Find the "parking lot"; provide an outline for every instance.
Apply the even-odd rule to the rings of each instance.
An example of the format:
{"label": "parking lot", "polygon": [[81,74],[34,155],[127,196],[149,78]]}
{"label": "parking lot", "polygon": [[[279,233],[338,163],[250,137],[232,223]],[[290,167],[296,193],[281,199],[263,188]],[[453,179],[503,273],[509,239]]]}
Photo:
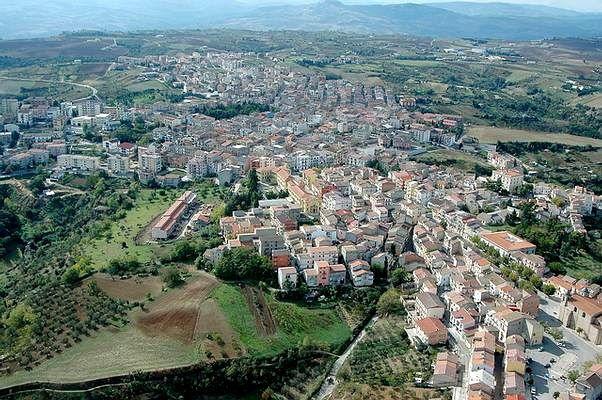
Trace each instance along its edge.
{"label": "parking lot", "polygon": [[554,392],[565,393],[570,390],[571,384],[567,377],[569,371],[576,366],[576,355],[567,352],[548,336],[546,336],[540,348],[527,349],[527,357],[531,359],[528,365],[531,369],[531,375],[534,381],[533,386],[535,390],[533,391],[529,388],[532,398],[539,399],[552,400]]}
{"label": "parking lot", "polygon": [[531,370],[534,392],[529,386],[528,390],[533,399],[552,400],[554,392],[565,393],[570,391],[572,385],[568,377],[569,370],[580,370],[584,363],[594,360],[598,354],[602,354],[602,346],[596,346],[580,337],[570,329],[563,327],[557,317],[560,304],[550,299],[541,297],[540,312],[538,316],[538,320],[550,326],[558,328],[563,333],[563,340],[557,341],[547,334],[544,336],[544,340],[541,346],[527,349],[526,356],[532,360],[528,364]]}

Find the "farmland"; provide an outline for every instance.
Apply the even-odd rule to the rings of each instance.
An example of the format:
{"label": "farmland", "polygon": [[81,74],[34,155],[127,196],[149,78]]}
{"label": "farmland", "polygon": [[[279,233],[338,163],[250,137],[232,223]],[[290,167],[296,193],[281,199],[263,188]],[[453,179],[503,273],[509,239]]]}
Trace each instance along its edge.
{"label": "farmland", "polygon": [[24,98],[30,96],[45,96],[63,101],[71,101],[89,96],[92,92],[86,88],[68,84],[55,83],[32,80],[23,80],[6,78],[0,77],[0,96],[15,96],[19,98]]}
{"label": "farmland", "polygon": [[[131,324],[113,326],[88,334],[79,342],[29,371],[19,371],[2,381],[2,386],[11,385],[36,380],[72,382],[127,373],[136,370],[151,370],[186,365],[205,360],[238,357],[246,355],[274,355],[283,350],[298,346],[305,342],[322,344],[333,349],[338,347],[350,337],[351,331],[332,309],[310,309],[289,303],[280,302],[265,293],[265,299],[273,315],[276,332],[267,334],[258,327],[253,308],[239,287],[217,281],[215,277],[203,272],[193,272],[184,287],[161,292],[156,277],[121,279],[114,280],[103,274],[97,274],[90,279],[114,297],[144,303],[127,314]],[[310,382],[291,380],[289,390],[298,391]],[[252,288],[255,293],[260,289]]]}
{"label": "farmland", "polygon": [[430,378],[433,355],[431,351],[421,352],[414,349],[404,330],[405,324],[402,317],[391,316],[377,320],[373,327],[367,329],[367,335],[358,345],[347,362],[339,372],[339,376],[343,381],[374,386],[387,386],[401,388],[411,388],[416,378],[426,381]]}
{"label": "farmland", "polygon": [[432,398],[441,398],[442,394],[438,391],[430,389],[426,389],[414,388],[410,390],[405,390],[401,391],[397,388],[385,386],[372,386],[364,384],[350,383],[345,383],[338,386],[332,397],[338,400],[422,400]]}
{"label": "farmland", "polygon": [[602,147],[602,140],[566,134],[510,129],[486,126],[474,126],[469,129],[468,135],[477,138],[481,143],[492,144],[499,142],[544,142],[559,143],[563,144],[585,146],[589,145],[597,147]]}

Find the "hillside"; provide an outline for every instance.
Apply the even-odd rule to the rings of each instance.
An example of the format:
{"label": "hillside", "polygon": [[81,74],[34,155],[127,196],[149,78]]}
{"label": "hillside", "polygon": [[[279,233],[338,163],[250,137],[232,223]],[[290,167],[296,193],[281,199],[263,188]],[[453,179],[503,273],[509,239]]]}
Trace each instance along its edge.
{"label": "hillside", "polygon": [[[569,11],[552,13],[552,8],[542,8],[541,13],[533,12],[530,7],[506,4],[480,5],[471,11],[468,5],[475,6],[470,3],[456,3],[440,5],[395,4],[389,5],[347,5],[335,0],[327,0],[314,4],[261,7],[248,13],[241,17],[229,19],[223,24],[228,27],[264,30],[281,29],[321,31],[328,30],[369,33],[389,33],[439,37],[462,37],[495,38],[514,40],[525,39],[535,39],[556,36],[569,36],[590,37],[602,35],[602,15],[573,13]],[[544,14],[550,15],[543,19]]]}
{"label": "hillside", "polygon": [[602,35],[602,14],[583,13],[550,7],[496,3],[481,3],[459,2],[425,4],[351,5],[334,0],[293,4],[261,6],[229,0],[220,2],[183,0],[161,0],[153,2],[151,6],[140,0],[134,0],[129,2],[88,0],[84,6],[76,7],[64,0],[41,4],[28,0],[4,6],[0,30],[3,39],[43,37],[76,30],[128,31],[166,29],[225,28],[264,30],[289,30],[332,31],[381,34],[409,34],[417,36],[495,38],[512,40],[557,37],[596,37]]}

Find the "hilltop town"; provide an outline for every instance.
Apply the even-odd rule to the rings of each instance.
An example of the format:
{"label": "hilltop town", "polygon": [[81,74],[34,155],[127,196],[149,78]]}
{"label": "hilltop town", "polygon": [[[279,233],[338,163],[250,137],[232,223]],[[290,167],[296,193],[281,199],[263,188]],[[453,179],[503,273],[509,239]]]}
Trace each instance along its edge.
{"label": "hilltop town", "polygon": [[[151,314],[161,298],[195,284],[198,274],[240,285],[258,320],[272,322],[257,327],[264,338],[285,327],[277,309],[290,301],[304,305],[333,302],[377,290],[376,300],[361,300],[367,307],[348,335],[353,342],[347,364],[316,374],[317,388],[332,393],[349,382],[364,382],[355,368],[383,324],[393,320],[409,351],[429,355],[416,370],[404,370],[404,386],[423,390],[432,398],[452,398],[456,400],[545,399],[597,400],[602,393],[602,270],[599,234],[602,196],[587,184],[565,185],[540,179],[535,167],[505,146],[483,143],[469,135],[465,116],[423,110],[424,98],[379,82],[354,80],[292,65],[280,57],[252,52],[202,51],[172,55],[120,56],[111,61],[110,70],[128,74],[139,83],[157,82],[173,90],[168,98],[135,100],[106,101],[95,90],[88,97],[60,102],[48,96],[0,98],[2,187],[4,203],[21,213],[94,195],[68,207],[73,216],[90,211],[72,227],[64,216],[52,218],[86,240],[63,234],[73,240],[39,264],[49,281],[49,294],[96,279],[94,288],[161,274],[164,294],[147,290],[136,302],[146,302]],[[3,244],[6,301],[7,327],[16,304],[42,319],[41,305],[29,304],[23,293],[32,289],[12,278],[32,269],[54,242],[35,242],[50,233],[31,222],[36,232]],[[17,376],[19,385],[54,357],[66,356],[80,346],[70,332],[55,332],[65,345],[48,354],[32,344],[4,339],[0,362],[7,380]],[[231,348],[228,337],[221,351],[203,350],[208,359],[228,359],[254,352],[235,320],[226,318],[247,350]],[[126,321],[138,304],[105,290],[103,307],[108,307]],[[445,153],[449,159],[470,159],[469,168],[432,157]],[[107,329],[113,317],[90,327],[91,331]],[[394,375],[403,363],[391,362],[386,369]],[[130,221],[132,209],[141,215],[147,209],[149,215]],[[22,334],[37,338],[35,328]],[[101,271],[114,278],[99,278]],[[312,340],[327,341],[325,334]]]}

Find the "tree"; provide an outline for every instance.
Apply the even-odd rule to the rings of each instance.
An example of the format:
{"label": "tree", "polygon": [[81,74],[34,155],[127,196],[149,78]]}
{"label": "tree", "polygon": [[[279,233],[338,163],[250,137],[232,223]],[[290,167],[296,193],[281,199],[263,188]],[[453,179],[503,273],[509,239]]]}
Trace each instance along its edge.
{"label": "tree", "polygon": [[396,289],[389,289],[381,296],[377,303],[376,308],[378,314],[382,316],[401,314],[403,313],[404,309],[400,299],[400,292]]}
{"label": "tree", "polygon": [[80,277],[80,275],[77,269],[72,266],[66,269],[62,276],[62,280],[65,284],[69,285],[73,285],[79,281]]}
{"label": "tree", "polygon": [[555,294],[556,290],[556,289],[553,285],[549,284],[543,284],[542,290],[544,294],[545,294],[548,296],[552,296]]}
{"label": "tree", "polygon": [[543,281],[542,278],[536,275],[532,275],[529,279],[530,282],[536,289],[541,290],[543,285]]}
{"label": "tree", "polygon": [[558,399],[560,396],[560,392],[556,391],[553,394],[553,398],[556,399]]}
{"label": "tree", "polygon": [[392,270],[390,280],[392,285],[396,287],[400,286],[404,283],[409,282],[411,279],[409,272],[402,267]]}
{"label": "tree", "polygon": [[162,279],[165,284],[170,288],[174,288],[182,285],[185,281],[180,272],[175,266],[169,266],[162,271]]}
{"label": "tree", "polygon": [[221,258],[214,267],[214,273],[220,278],[226,280],[246,280],[271,282],[274,278],[274,271],[270,260],[266,257],[259,254],[253,249],[242,247],[226,250]]}
{"label": "tree", "polygon": [[112,275],[123,275],[136,272],[141,267],[141,263],[135,258],[126,258],[124,259],[112,259],[109,263],[107,268],[107,272]]}
{"label": "tree", "polygon": [[567,377],[572,383],[576,383],[575,382],[579,377],[580,375],[578,371],[573,369],[568,372]]}

